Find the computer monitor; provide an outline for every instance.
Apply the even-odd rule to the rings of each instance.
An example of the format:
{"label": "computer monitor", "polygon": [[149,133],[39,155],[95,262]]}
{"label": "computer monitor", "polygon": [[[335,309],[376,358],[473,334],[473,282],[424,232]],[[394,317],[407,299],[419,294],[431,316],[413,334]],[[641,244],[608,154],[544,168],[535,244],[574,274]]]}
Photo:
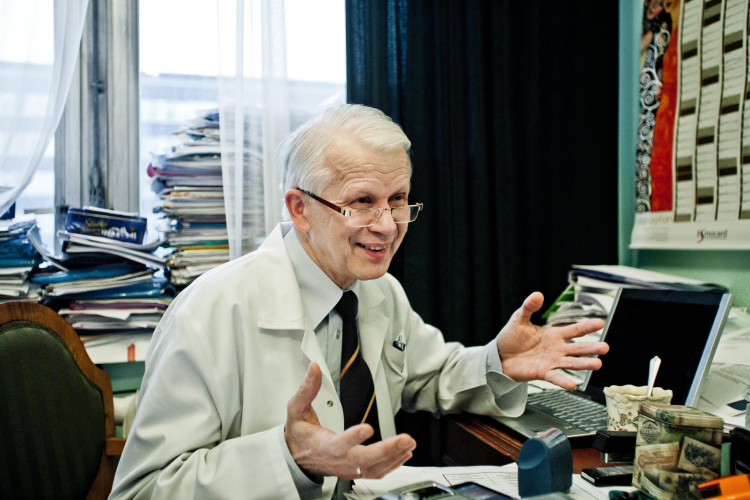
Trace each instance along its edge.
{"label": "computer monitor", "polygon": [[595,400],[604,404],[603,388],[612,385],[647,385],[650,360],[656,355],[662,359],[655,386],[673,391],[672,404],[693,406],[697,404],[702,384],[716,349],[721,333],[728,317],[732,302],[732,294],[724,294],[627,288],[621,288],[618,293],[602,334],[602,340],[609,344],[610,350],[602,359],[602,369],[590,372],[581,388]]}

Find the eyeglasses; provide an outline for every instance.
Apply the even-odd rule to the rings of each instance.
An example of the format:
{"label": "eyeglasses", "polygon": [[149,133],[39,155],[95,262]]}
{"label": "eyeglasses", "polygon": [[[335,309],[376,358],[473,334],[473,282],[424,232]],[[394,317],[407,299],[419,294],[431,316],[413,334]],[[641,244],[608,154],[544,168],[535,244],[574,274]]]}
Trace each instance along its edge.
{"label": "eyeglasses", "polygon": [[412,205],[407,205],[385,208],[348,209],[340,207],[313,194],[296,186],[296,189],[300,191],[326,206],[347,217],[350,227],[368,227],[374,225],[378,222],[380,217],[385,210],[390,210],[392,218],[396,224],[405,224],[414,221],[423,207],[422,203],[416,202]]}

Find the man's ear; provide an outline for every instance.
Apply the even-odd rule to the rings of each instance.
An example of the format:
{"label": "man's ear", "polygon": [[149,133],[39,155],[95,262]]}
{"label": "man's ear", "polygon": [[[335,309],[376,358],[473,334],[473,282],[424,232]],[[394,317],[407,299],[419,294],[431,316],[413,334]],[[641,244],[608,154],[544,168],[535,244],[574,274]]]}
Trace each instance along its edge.
{"label": "man's ear", "polygon": [[308,232],[311,227],[305,213],[306,202],[305,197],[307,195],[296,189],[289,189],[285,195],[285,203],[291,218],[297,229],[303,232]]}

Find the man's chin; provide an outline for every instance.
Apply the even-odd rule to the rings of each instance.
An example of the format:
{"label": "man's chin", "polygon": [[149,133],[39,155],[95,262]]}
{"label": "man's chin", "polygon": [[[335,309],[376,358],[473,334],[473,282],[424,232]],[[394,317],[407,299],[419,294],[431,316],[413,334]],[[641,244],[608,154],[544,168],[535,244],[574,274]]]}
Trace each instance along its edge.
{"label": "man's chin", "polygon": [[377,266],[368,265],[365,269],[361,269],[357,275],[357,279],[361,281],[367,281],[377,279],[383,277],[387,272],[389,267],[390,261]]}

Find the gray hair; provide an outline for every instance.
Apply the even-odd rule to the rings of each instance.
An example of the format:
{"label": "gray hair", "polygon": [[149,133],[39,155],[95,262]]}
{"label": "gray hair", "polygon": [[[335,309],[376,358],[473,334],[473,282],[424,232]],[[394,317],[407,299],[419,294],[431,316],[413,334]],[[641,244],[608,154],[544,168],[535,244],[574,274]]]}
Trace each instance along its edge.
{"label": "gray hair", "polygon": [[[326,149],[338,135],[357,141],[374,150],[387,153],[402,146],[409,155],[411,143],[399,125],[378,109],[355,104],[339,104],[328,109],[303,124],[279,144],[278,170],[282,192],[298,187],[319,195],[333,180],[334,173],[327,164]],[[283,214],[288,219],[287,209],[284,205]]]}

